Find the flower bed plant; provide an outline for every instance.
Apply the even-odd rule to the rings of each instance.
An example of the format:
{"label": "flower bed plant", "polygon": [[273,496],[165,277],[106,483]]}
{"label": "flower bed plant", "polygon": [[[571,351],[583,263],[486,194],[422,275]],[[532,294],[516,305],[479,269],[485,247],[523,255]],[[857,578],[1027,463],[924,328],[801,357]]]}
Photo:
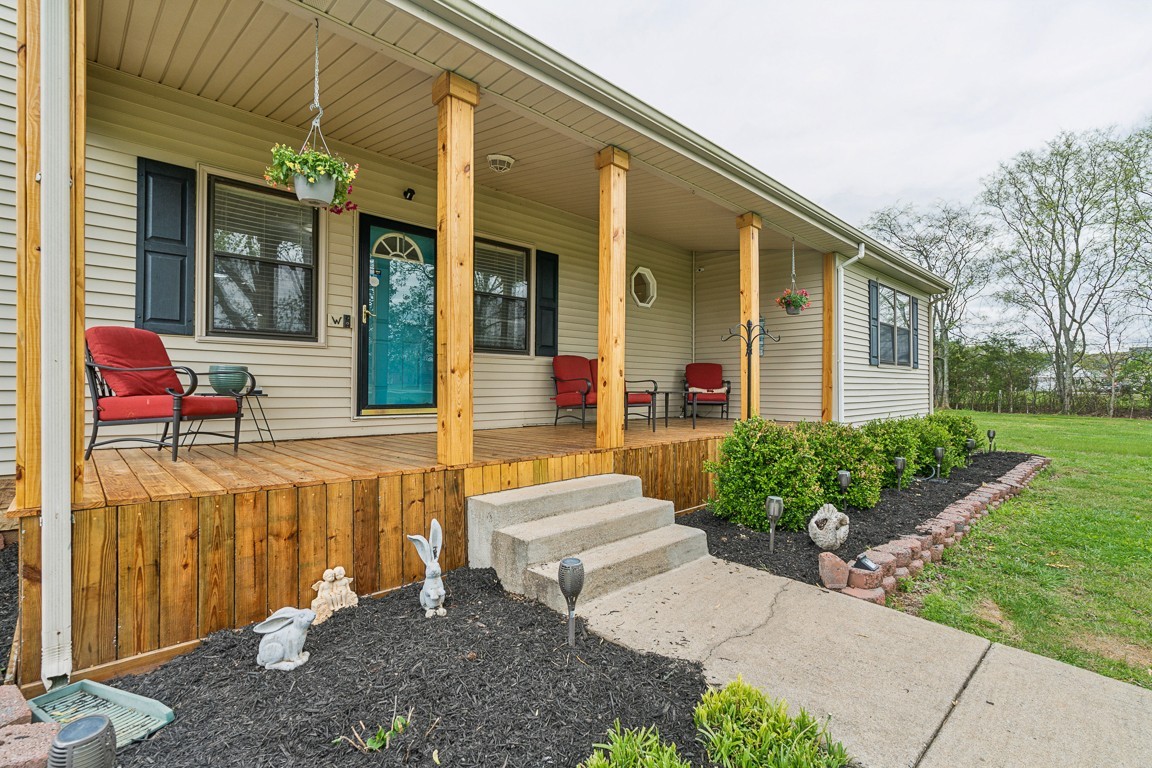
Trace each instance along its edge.
{"label": "flower bed plant", "polygon": [[[740,678],[722,688],[705,693],[694,712],[694,721],[698,730],[698,741],[705,747],[710,764],[727,768],[841,768],[849,763],[849,757],[843,746],[830,738],[827,727],[803,709],[794,717],[789,715],[786,702],[773,700]],[[608,733],[608,743],[597,744],[593,754],[580,768],[690,768],[690,764],[678,757],[676,745],[662,741],[657,728],[622,729],[618,721]]]}
{"label": "flower bed plant", "polygon": [[[882,487],[895,487],[894,456],[907,458],[906,483],[916,474],[930,474],[935,468],[934,449],[941,446],[946,449],[940,472],[945,476],[966,462],[965,440],[973,437],[982,446],[972,418],[962,414],[941,413],[930,416],[873,422],[859,428],[835,423],[802,422],[794,427],[782,426],[757,417],[737,422],[721,445],[718,460],[704,466],[715,475],[715,495],[711,503],[715,515],[761,531],[769,528],[763,503],[769,494],[784,498],[784,513],[778,525],[783,530],[801,530],[815,511],[825,502],[865,510],[877,505]],[[852,481],[846,494],[842,494],[836,478],[839,469],[852,472]]]}

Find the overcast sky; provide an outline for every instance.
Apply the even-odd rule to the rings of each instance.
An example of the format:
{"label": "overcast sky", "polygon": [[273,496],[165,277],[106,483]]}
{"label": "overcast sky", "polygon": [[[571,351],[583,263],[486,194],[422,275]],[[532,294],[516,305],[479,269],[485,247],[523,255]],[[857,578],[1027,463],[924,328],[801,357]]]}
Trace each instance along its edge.
{"label": "overcast sky", "polygon": [[723,0],[719,2],[672,0],[478,0],[482,6],[745,160],[852,224],[860,225],[872,210],[896,202],[928,203],[938,198],[968,200],[978,193],[981,179],[1019,151],[1041,145],[1061,131],[1118,125],[1127,129],[1152,116],[1152,1],[875,0]]}

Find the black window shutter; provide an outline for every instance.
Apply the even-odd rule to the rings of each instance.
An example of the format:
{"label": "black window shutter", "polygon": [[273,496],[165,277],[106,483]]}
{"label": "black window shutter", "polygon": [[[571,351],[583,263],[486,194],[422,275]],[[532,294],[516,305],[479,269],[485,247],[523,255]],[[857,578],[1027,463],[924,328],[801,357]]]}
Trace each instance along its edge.
{"label": "black window shutter", "polygon": [[540,356],[556,356],[558,352],[558,254],[541,251],[536,252],[536,308],[535,331],[535,355]]}
{"label": "black window shutter", "polygon": [[874,280],[869,280],[868,284],[869,294],[869,315],[870,319],[869,350],[870,365],[879,365],[879,284]]}
{"label": "black window shutter", "polygon": [[913,368],[919,368],[919,352],[918,354],[919,339],[918,335],[919,329],[918,298],[911,297],[911,359]]}
{"label": "black window shutter", "polygon": [[194,331],[195,233],[195,170],[141,158],[138,165],[136,293],[136,327],[167,334],[192,335]]}

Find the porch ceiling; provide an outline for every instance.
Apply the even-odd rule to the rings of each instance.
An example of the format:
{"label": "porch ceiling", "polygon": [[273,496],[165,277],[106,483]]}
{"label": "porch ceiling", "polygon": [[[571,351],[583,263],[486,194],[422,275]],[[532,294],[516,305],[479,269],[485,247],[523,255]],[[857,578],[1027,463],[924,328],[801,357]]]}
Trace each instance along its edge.
{"label": "porch ceiling", "polygon": [[[698,252],[737,249],[736,215],[749,209],[761,213],[767,223],[760,240],[764,250],[786,248],[791,235],[816,251],[845,250],[844,240],[614,118],[593,109],[558,87],[527,75],[421,18],[419,3],[404,3],[407,12],[381,0],[175,0],[142,3],[131,0],[89,0],[87,4],[88,57],[95,63],[305,130],[312,116],[307,107],[312,97],[312,18],[319,16],[325,134],[331,139],[429,169],[435,169],[435,110],[430,97],[434,75],[449,69],[476,81],[484,89],[476,117],[477,184],[589,218],[597,217],[598,191],[593,152],[609,143],[630,152],[634,166],[629,175],[629,230]],[[518,160],[511,172],[497,175],[482,160],[489,153],[508,153]]]}

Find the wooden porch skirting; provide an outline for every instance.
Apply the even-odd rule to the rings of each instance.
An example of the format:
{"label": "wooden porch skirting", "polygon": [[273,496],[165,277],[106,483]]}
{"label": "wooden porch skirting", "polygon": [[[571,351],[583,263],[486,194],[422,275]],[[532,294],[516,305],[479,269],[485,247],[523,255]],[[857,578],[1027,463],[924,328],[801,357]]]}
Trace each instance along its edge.
{"label": "wooden porch skirting", "polygon": [[[679,511],[705,503],[712,490],[711,476],[703,472],[703,461],[713,459],[730,422],[702,419],[698,430],[678,420],[670,428],[629,430],[625,448],[601,451],[594,448],[595,431],[568,425],[476,432],[477,463],[449,468],[435,465],[435,435],[416,435],[293,441],[275,447],[243,445],[238,459],[216,447],[195,448],[175,466],[151,448],[97,451],[88,467],[88,493],[73,514],[73,652],[76,677],[107,678],[162,662],[214,631],[248,625],[287,605],[308,606],[315,595],[311,588],[326,568],[344,565],[362,596],[424,579],[424,567],[405,534],[427,533],[432,517],[439,519],[446,533],[441,562],[446,571],[467,565],[465,498],[477,494],[608,472],[638,475],[647,495],[672,500]],[[40,678],[41,614],[39,516],[34,511],[20,518],[21,610],[17,680],[33,688]]]}

